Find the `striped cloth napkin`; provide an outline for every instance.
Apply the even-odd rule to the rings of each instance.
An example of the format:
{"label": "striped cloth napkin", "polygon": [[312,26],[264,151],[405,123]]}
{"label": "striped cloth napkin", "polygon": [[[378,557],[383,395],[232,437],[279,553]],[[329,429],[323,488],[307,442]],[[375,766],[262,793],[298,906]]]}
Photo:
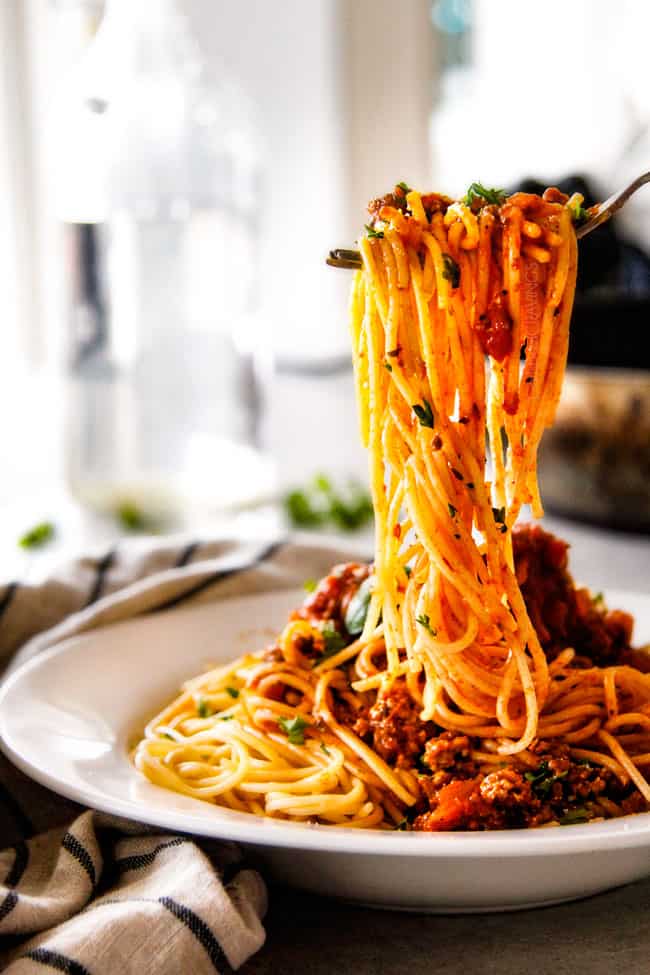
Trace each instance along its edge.
{"label": "striped cloth napkin", "polygon": [[[9,975],[37,975],[48,970],[82,975],[222,973],[238,968],[265,942],[266,889],[261,876],[244,865],[241,853],[234,844],[160,833],[157,829],[82,808],[32,782],[0,755],[0,967]],[[98,557],[84,557],[65,567],[40,586],[13,583],[0,588],[0,669],[10,669],[65,638],[148,612],[168,612],[181,605],[298,586],[307,578],[323,576],[335,562],[349,560],[351,554],[330,544],[297,539],[290,542],[221,540],[204,543],[133,539]]]}

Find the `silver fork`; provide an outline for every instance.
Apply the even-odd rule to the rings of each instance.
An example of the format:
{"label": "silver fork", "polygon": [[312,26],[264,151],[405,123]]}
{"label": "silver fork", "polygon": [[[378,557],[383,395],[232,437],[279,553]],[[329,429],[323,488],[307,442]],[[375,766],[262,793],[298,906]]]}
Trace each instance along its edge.
{"label": "silver fork", "polygon": [[[645,172],[626,187],[612,195],[604,202],[589,208],[587,221],[577,227],[575,236],[579,239],[590,233],[607,220],[622,207],[629,198],[643,185],[650,182],[650,172]],[[362,262],[360,254],[357,250],[339,248],[330,251],[326,261],[328,265],[339,268],[358,269],[362,267]]]}

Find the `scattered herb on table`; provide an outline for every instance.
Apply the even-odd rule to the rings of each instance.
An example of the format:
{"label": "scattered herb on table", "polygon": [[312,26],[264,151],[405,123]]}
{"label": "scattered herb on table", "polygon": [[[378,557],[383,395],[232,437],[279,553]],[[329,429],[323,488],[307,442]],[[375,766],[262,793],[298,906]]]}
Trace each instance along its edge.
{"label": "scattered herb on table", "polygon": [[239,689],[231,686],[227,686],[226,689],[227,692],[231,698],[236,699],[238,698],[240,693]]}
{"label": "scattered herb on table", "polygon": [[304,528],[313,528],[332,527],[347,532],[359,530],[373,519],[373,509],[369,494],[357,483],[351,482],[345,491],[340,491],[335,488],[329,478],[320,473],[306,487],[292,490],[284,499],[284,507],[293,527]]}
{"label": "scattered herb on table", "polygon": [[19,539],[18,543],[20,547],[27,549],[39,548],[50,542],[55,537],[55,528],[53,523],[49,521],[44,521],[37,524],[22,535]]}

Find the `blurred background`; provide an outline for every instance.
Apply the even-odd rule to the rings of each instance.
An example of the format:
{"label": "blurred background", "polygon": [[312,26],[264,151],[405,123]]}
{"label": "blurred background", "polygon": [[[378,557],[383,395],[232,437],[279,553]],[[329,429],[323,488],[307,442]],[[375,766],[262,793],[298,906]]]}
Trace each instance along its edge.
{"label": "blurred background", "polygon": [[[650,167],[650,98],[646,48],[650,7],[639,0],[549,0],[544,4],[518,0],[238,0],[12,0],[0,4],[0,258],[3,298],[0,398],[3,417],[0,538],[9,559],[23,530],[53,523],[59,545],[72,548],[128,530],[176,530],[190,525],[255,524],[260,516],[282,524],[288,514],[299,527],[367,529],[366,464],[358,440],[345,318],[349,277],[323,263],[328,248],[354,243],[368,202],[398,181],[460,195],[472,181],[510,188],[554,184],[582,191],[593,204]],[[550,509],[577,519],[647,533],[650,519],[650,195],[637,193],[620,217],[581,244],[581,269],[572,340],[572,364],[557,429],[546,440],[541,485]]]}

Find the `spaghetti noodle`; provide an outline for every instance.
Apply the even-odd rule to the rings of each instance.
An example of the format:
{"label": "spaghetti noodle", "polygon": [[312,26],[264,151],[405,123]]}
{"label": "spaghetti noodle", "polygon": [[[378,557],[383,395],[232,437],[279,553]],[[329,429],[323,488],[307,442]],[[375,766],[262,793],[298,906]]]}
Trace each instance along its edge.
{"label": "spaghetti noodle", "polygon": [[[341,566],[292,617],[275,646],[189,681],[182,695],[150,722],[134,755],[137,768],[159,785],[239,810],[289,819],[359,827],[438,829],[477,829],[577,821],[638,811],[650,802],[650,788],[641,770],[650,764],[650,676],[629,664],[631,621],[594,605],[584,591],[575,590],[562,561],[565,548],[539,529],[514,529],[524,505],[542,515],[535,460],[542,433],[553,422],[565,369],[577,260],[573,218],[582,203],[551,189],[542,196],[503,193],[474,184],[462,202],[397,185],[393,193],[370,204],[371,222],[360,245],[363,263],[351,290],[351,334],[361,434],[368,451],[375,522],[375,566]],[[596,631],[613,650],[611,666],[603,666],[593,646]],[[563,641],[568,617],[584,646]],[[539,605],[540,586],[556,593],[551,608]],[[542,574],[539,587],[525,586],[533,563]]]}

